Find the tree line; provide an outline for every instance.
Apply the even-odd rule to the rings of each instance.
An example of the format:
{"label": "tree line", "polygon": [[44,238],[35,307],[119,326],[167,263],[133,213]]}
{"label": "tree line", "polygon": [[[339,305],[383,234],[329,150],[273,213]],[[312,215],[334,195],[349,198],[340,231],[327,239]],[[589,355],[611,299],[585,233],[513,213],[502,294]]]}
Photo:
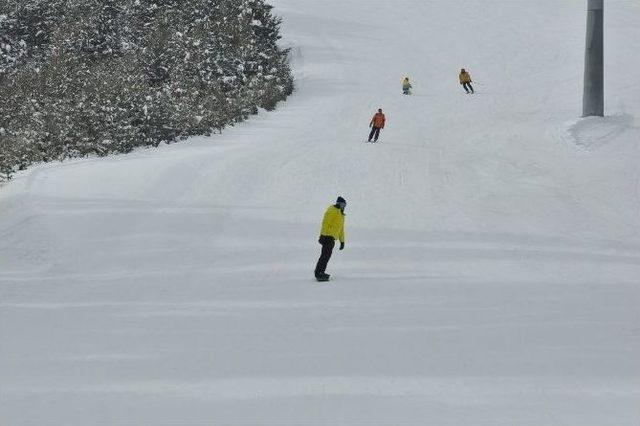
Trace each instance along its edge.
{"label": "tree line", "polygon": [[293,80],[288,62],[288,51],[278,46],[281,19],[272,14],[272,6],[259,0],[5,0],[0,7],[0,174],[6,180],[16,171],[33,163],[74,157],[128,152],[139,146],[156,146],[194,135],[207,135],[244,120],[262,108],[270,110],[293,92]]}

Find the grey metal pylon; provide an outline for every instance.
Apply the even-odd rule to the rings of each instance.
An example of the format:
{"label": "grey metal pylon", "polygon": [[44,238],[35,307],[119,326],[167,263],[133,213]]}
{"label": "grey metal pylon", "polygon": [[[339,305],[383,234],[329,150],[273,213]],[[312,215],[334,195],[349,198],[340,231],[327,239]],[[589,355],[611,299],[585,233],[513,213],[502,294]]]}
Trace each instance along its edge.
{"label": "grey metal pylon", "polygon": [[604,59],[603,52],[604,48],[603,43],[603,0],[588,0],[588,5],[586,35],[583,102],[583,117],[590,116],[604,116]]}

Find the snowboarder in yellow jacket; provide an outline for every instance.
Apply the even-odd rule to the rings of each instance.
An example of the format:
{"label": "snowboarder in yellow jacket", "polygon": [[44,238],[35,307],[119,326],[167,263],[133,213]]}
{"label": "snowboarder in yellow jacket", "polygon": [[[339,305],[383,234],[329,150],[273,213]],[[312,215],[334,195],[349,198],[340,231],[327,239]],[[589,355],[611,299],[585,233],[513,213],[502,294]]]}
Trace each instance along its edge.
{"label": "snowboarder in yellow jacket", "polygon": [[328,281],[331,275],[325,273],[326,268],[334,247],[336,239],[340,241],[340,245],[339,250],[343,250],[345,246],[344,227],[344,211],[346,207],[346,200],[342,197],[338,197],[335,204],[328,207],[324,215],[319,240],[318,240],[322,247],[321,254],[315,269],[315,276],[318,281]]}
{"label": "snowboarder in yellow jacket", "polygon": [[472,95],[474,92],[474,90],[471,84],[472,80],[470,74],[463,68],[462,68],[459,75],[459,80],[464,89],[467,94],[471,93]]}

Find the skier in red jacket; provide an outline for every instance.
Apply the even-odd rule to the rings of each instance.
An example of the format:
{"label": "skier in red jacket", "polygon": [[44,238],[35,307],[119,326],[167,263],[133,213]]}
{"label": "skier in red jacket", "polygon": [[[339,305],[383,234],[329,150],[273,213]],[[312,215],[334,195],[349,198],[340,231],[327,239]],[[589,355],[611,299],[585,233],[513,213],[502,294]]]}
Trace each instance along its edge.
{"label": "skier in red jacket", "polygon": [[385,115],[383,114],[382,109],[378,109],[378,111],[373,117],[370,123],[371,131],[369,135],[368,142],[371,142],[373,138],[373,142],[377,142],[381,129],[384,129],[386,121]]}

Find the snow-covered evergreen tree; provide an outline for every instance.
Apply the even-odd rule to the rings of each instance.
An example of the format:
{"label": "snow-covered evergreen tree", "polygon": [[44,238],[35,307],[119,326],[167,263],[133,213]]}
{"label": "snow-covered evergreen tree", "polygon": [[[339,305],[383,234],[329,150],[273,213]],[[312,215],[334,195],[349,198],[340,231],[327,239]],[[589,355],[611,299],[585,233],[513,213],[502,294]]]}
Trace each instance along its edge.
{"label": "snow-covered evergreen tree", "polygon": [[260,0],[11,0],[0,6],[0,83],[3,88],[3,100],[0,104],[0,171],[5,177],[31,163],[92,154],[102,155],[129,151],[137,146],[158,144],[197,134],[208,134],[245,119],[260,108],[271,109],[293,91],[293,83],[287,59],[288,51],[278,47],[280,20],[272,14],[272,6]]}

